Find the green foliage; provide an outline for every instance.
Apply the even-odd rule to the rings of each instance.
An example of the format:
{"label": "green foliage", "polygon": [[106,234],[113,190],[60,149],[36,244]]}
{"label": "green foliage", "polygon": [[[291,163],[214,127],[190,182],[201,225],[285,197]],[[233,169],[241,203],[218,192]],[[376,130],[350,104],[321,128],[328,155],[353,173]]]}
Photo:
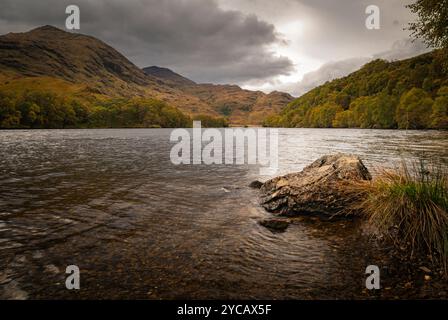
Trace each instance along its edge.
{"label": "green foliage", "polygon": [[343,108],[333,103],[325,103],[325,104],[312,109],[307,115],[305,122],[307,126],[321,128],[327,128],[332,127],[332,124],[338,112],[343,112]]}
{"label": "green foliage", "polygon": [[282,125],[280,121],[281,121],[281,117],[278,115],[273,115],[266,117],[262,123],[262,126],[265,127],[289,127],[286,125]]}
{"label": "green foliage", "polygon": [[416,2],[408,6],[412,12],[418,14],[418,19],[416,22],[410,23],[410,29],[415,37],[424,39],[428,46],[435,47],[443,47],[448,48],[448,0],[417,0]]}
{"label": "green foliage", "polygon": [[397,107],[396,117],[399,129],[422,129],[426,128],[430,126],[429,120],[432,112],[432,107],[434,102],[431,98],[423,89],[414,88],[402,95],[398,109]]}
{"label": "green foliage", "polygon": [[229,126],[228,121],[224,118],[215,118],[208,115],[198,115],[193,117],[193,120],[200,121],[201,121],[201,126],[205,128],[222,128],[227,127]]}
{"label": "green foliage", "polygon": [[14,128],[19,126],[21,118],[21,114],[19,110],[17,110],[14,98],[5,94],[0,93],[0,128]]}
{"label": "green foliage", "polygon": [[[191,127],[191,119],[177,109],[157,100],[137,98],[131,99],[120,99],[101,101],[95,101],[91,103],[82,102],[75,99],[64,98],[47,92],[35,91],[27,91],[22,94],[0,93],[0,128],[122,128],[185,127]],[[212,121],[212,117],[208,121]]]}
{"label": "green foliage", "polygon": [[365,128],[371,128],[374,126],[373,115],[373,107],[375,103],[375,97],[365,96],[367,97],[361,97],[355,100],[351,105],[351,110],[353,110],[354,118],[356,123],[358,127]]}
{"label": "green foliage", "polygon": [[379,60],[372,61],[356,72],[346,77],[329,82],[312,90],[288,105],[280,114],[268,118],[264,121],[263,126],[282,127],[324,127],[392,129],[397,128],[420,129],[429,128],[448,129],[446,118],[448,76],[443,70],[443,64],[448,60],[444,50],[437,50],[430,53],[402,61],[390,62]]}
{"label": "green foliage", "polygon": [[357,124],[355,120],[355,116],[353,110],[346,110],[344,111],[336,114],[335,118],[333,122],[333,127],[338,128],[353,128],[357,127]]}
{"label": "green foliage", "polygon": [[438,129],[448,128],[448,87],[445,86],[440,89],[437,97],[433,105],[431,117],[430,116],[431,125],[430,123],[431,128]]}
{"label": "green foliage", "polygon": [[166,128],[183,127],[187,127],[191,126],[190,119],[177,109],[169,106],[159,100],[135,98],[130,100],[123,99],[109,100],[99,104],[94,107],[88,120],[88,127],[123,128],[153,128],[162,127]]}
{"label": "green foliage", "polygon": [[218,108],[218,109],[221,114],[227,117],[231,115],[233,111],[231,106],[227,105],[223,105]]}

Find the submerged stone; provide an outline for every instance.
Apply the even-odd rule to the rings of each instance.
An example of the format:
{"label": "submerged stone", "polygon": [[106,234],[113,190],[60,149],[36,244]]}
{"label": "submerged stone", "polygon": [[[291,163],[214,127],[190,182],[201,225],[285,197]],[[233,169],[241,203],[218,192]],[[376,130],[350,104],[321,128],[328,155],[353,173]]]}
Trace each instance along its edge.
{"label": "submerged stone", "polygon": [[263,185],[263,183],[257,180],[252,182],[249,185],[250,188],[256,189],[260,189]]}
{"label": "submerged stone", "polygon": [[259,222],[260,224],[261,225],[267,228],[272,229],[278,231],[282,231],[286,230],[289,226],[290,225],[290,221],[285,219],[271,218],[270,219],[266,219]]}

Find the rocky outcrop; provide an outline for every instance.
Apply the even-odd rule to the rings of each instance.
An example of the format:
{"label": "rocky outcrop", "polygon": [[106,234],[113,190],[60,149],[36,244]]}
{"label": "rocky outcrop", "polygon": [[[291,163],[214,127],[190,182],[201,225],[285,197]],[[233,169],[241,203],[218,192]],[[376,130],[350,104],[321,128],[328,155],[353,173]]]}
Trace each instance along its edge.
{"label": "rocky outcrop", "polygon": [[350,182],[371,180],[371,175],[359,157],[353,155],[341,154],[325,156],[317,160],[307,167],[301,172],[297,173],[293,173],[267,181],[261,188],[261,204],[267,210],[276,214],[285,216],[308,215],[324,215],[329,216],[342,215],[346,213],[346,209],[354,203],[357,199],[356,195],[349,186]]}

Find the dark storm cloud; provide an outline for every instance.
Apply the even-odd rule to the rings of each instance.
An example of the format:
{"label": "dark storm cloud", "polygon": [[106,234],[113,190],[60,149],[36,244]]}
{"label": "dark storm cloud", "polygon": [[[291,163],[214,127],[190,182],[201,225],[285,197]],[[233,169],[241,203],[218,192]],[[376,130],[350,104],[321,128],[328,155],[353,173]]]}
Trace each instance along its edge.
{"label": "dark storm cloud", "polygon": [[[290,43],[288,54],[297,64],[297,74],[303,74],[305,69],[310,71],[310,65],[320,63],[321,67],[314,71],[306,73],[300,83],[288,81],[273,83],[269,88],[287,91],[294,95],[300,95],[309,90],[332,79],[344,76],[358,69],[365,63],[375,58],[381,58],[390,60],[399,59],[415,56],[428,50],[421,42],[411,43],[409,38],[410,32],[406,29],[410,21],[416,18],[406,6],[413,0],[252,0],[243,1],[237,0],[219,0],[222,5],[227,8],[236,8],[247,13],[253,12],[262,19],[274,24],[280,32],[285,33]],[[380,30],[368,30],[365,25],[367,16],[366,8],[371,5],[376,5],[380,10]]]}
{"label": "dark storm cloud", "polygon": [[[412,13],[405,6],[412,0],[278,0],[274,1],[268,0],[251,0],[247,1],[233,0],[218,0],[228,7],[240,8],[246,12],[254,12],[263,19],[270,22],[279,27],[287,22],[302,22],[304,26],[302,32],[297,32],[296,36],[292,33],[289,40],[298,42],[297,50],[302,54],[324,61],[345,59],[362,56],[369,56],[378,52],[388,50],[394,42],[409,36],[409,31],[404,30],[413,18]],[[380,10],[381,29],[377,30],[369,30],[364,26],[367,17],[366,8],[371,5],[376,5]]]}
{"label": "dark storm cloud", "polygon": [[93,1],[83,0],[71,1],[49,0],[34,1],[24,0],[0,0],[0,33],[24,31],[39,26],[49,24],[63,28],[65,23],[65,9],[68,4],[77,4],[81,11],[81,33],[93,35],[112,45],[141,67],[156,65],[169,67],[197,81],[218,82],[243,82],[247,80],[270,78],[277,75],[286,74],[293,70],[293,63],[286,57],[279,57],[269,51],[269,45],[283,42],[273,25],[262,21],[255,15],[246,15],[236,10],[221,10],[214,0],[97,0]]}

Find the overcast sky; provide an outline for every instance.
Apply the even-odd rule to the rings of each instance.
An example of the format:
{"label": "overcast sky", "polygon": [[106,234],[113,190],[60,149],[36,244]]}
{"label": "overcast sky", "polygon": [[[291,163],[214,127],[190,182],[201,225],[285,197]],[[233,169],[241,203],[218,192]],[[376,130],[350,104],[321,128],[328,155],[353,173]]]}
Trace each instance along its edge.
{"label": "overcast sky", "polygon": [[[65,7],[69,4],[77,4],[81,11],[81,33],[95,36],[116,48],[140,67],[156,65],[170,68],[198,82],[227,83],[238,84],[247,88],[268,91],[280,89],[297,95],[321,82],[353,71],[373,57],[383,57],[393,59],[415,55],[426,50],[421,44],[407,41],[410,32],[403,30],[413,18],[404,4],[411,2],[404,0],[69,0],[42,0],[38,1],[20,0],[0,0],[0,34],[27,31],[32,28],[48,24],[65,28]],[[364,26],[367,16],[365,12],[367,5],[377,5],[381,11],[381,29],[369,30]]]}

